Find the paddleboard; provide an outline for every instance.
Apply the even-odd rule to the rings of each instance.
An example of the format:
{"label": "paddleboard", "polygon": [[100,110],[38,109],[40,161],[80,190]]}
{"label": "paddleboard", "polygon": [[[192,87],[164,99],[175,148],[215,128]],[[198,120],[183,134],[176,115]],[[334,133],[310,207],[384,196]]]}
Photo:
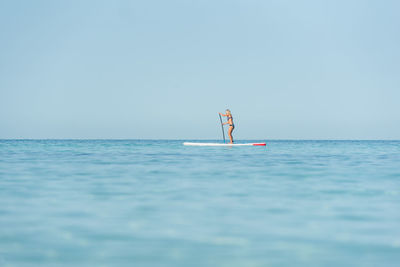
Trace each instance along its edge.
{"label": "paddleboard", "polygon": [[226,143],[202,143],[188,142],[184,142],[183,145],[188,146],[229,146],[227,147],[234,146],[266,146],[266,143],[236,143],[232,144]]}

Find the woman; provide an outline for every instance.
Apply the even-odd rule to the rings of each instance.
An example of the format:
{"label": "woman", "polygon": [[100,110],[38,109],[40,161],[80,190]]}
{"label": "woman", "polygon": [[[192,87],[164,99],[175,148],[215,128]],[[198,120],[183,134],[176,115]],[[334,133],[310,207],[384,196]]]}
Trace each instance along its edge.
{"label": "woman", "polygon": [[230,143],[233,144],[234,140],[233,142],[232,132],[234,129],[234,125],[232,115],[230,110],[228,109],[226,109],[226,114],[218,113],[222,116],[223,116],[227,117],[227,121],[226,123],[222,123],[223,125],[228,124],[229,124],[228,135],[230,139]]}

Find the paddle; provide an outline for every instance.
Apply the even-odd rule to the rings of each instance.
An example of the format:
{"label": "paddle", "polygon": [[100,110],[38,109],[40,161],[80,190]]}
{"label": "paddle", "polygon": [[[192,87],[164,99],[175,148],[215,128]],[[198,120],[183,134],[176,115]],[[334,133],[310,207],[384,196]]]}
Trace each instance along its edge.
{"label": "paddle", "polygon": [[219,113],[219,116],[221,124],[222,131],[224,143],[226,142],[225,139],[224,129],[221,115]]}

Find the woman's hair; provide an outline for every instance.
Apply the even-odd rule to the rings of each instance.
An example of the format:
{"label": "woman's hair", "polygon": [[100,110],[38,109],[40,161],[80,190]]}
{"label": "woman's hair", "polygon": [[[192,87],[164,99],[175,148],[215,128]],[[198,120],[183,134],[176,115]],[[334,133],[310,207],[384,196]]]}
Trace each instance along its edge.
{"label": "woman's hair", "polygon": [[225,110],[230,113],[232,112],[228,109]]}

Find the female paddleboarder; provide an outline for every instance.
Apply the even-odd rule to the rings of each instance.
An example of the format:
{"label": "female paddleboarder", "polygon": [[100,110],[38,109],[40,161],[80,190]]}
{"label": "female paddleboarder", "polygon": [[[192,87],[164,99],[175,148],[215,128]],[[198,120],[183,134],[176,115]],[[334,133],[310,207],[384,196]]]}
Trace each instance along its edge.
{"label": "female paddleboarder", "polygon": [[230,110],[228,109],[226,109],[226,114],[218,113],[222,116],[223,116],[227,117],[227,121],[226,123],[222,123],[222,125],[229,124],[228,135],[230,139],[230,143],[233,144],[234,140],[233,142],[232,132],[234,129],[234,125],[232,115]]}

